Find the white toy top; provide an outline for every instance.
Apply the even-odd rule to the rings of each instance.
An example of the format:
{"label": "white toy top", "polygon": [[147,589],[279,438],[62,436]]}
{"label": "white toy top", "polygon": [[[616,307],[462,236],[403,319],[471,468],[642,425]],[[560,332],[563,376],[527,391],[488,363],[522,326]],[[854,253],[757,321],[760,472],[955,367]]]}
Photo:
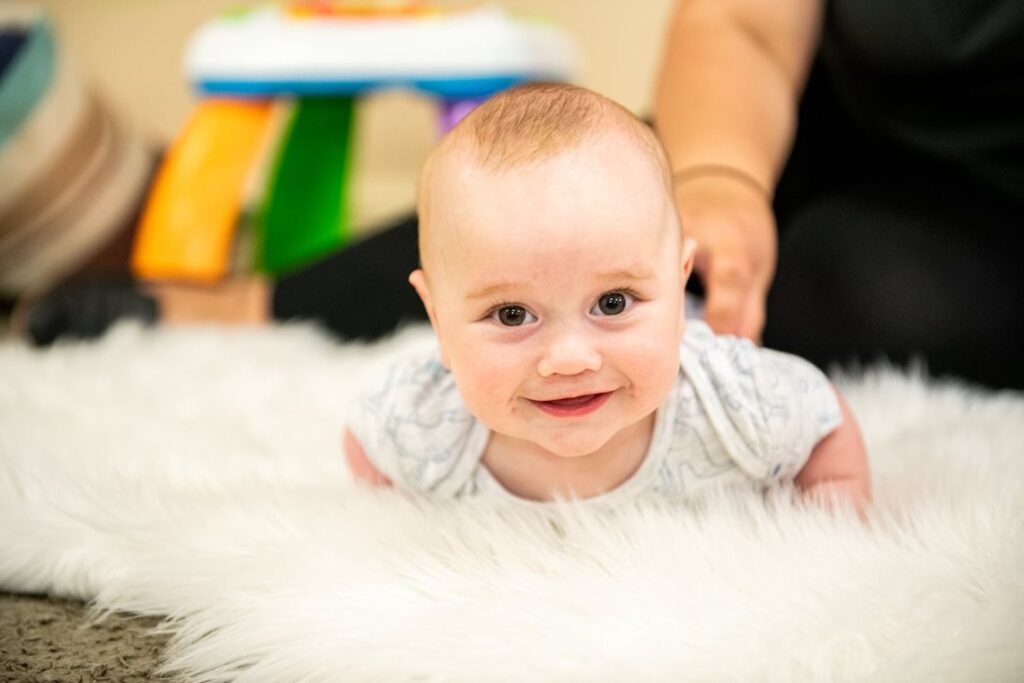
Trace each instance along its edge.
{"label": "white toy top", "polygon": [[532,80],[563,81],[572,79],[578,71],[578,50],[566,33],[553,25],[513,18],[494,5],[444,10],[419,3],[381,9],[361,8],[321,1],[269,6],[223,15],[202,25],[187,49],[186,68],[189,77],[203,92],[246,95],[357,93],[369,89],[392,86],[411,87],[449,97],[483,97],[518,82]]}

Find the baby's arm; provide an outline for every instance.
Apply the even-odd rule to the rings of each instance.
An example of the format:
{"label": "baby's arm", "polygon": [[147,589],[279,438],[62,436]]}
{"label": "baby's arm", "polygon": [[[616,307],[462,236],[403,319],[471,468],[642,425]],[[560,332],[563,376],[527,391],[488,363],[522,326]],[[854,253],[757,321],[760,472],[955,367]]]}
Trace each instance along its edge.
{"label": "baby's arm", "polygon": [[357,481],[367,483],[374,486],[390,486],[392,482],[379,472],[369,461],[362,446],[349,429],[345,429],[343,444],[345,456],[353,475]]}
{"label": "baby's arm", "polygon": [[808,497],[826,502],[832,494],[848,500],[863,517],[871,498],[870,474],[865,447],[861,433],[853,414],[842,395],[833,386],[842,414],[842,424],[815,446],[808,460],[795,479],[795,483]]}

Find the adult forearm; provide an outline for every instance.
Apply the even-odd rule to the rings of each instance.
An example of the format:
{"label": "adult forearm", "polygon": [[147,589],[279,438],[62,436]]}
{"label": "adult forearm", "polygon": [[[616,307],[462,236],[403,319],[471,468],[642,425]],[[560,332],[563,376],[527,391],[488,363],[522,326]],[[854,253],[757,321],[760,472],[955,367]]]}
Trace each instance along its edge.
{"label": "adult forearm", "polygon": [[775,24],[765,23],[761,32],[750,26],[760,20],[756,11],[748,10],[747,24],[733,12],[722,8],[726,3],[681,2],[675,13],[664,54],[655,105],[656,126],[676,170],[703,164],[721,164],[741,169],[769,190],[774,187],[795,133],[797,103],[817,37],[817,3],[800,0],[786,0],[802,7],[803,14]]}

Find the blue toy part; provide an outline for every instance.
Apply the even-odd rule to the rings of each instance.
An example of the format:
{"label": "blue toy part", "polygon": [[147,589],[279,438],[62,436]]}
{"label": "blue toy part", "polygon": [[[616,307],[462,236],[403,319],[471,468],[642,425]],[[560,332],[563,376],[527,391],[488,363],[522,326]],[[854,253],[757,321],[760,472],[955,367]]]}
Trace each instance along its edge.
{"label": "blue toy part", "polygon": [[215,80],[201,80],[194,83],[196,89],[208,95],[263,98],[277,96],[311,96],[358,95],[381,89],[394,88],[412,89],[447,99],[467,99],[484,98],[521,83],[532,81],[546,81],[561,80],[554,75],[548,76],[536,74],[496,75],[486,77],[418,78],[380,76],[372,78],[307,81],[303,80]]}

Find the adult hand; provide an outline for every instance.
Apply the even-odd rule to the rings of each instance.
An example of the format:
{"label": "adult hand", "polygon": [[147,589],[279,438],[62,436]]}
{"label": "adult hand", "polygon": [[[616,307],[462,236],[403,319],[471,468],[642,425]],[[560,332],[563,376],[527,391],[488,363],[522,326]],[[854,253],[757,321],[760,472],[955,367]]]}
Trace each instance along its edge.
{"label": "adult hand", "polygon": [[758,340],[764,327],[766,297],[775,269],[777,250],[776,223],[768,195],[734,178],[717,176],[703,176],[688,179],[677,186],[675,196],[684,232],[699,243],[694,266],[703,283],[706,292],[705,319],[716,333],[736,335]]}

